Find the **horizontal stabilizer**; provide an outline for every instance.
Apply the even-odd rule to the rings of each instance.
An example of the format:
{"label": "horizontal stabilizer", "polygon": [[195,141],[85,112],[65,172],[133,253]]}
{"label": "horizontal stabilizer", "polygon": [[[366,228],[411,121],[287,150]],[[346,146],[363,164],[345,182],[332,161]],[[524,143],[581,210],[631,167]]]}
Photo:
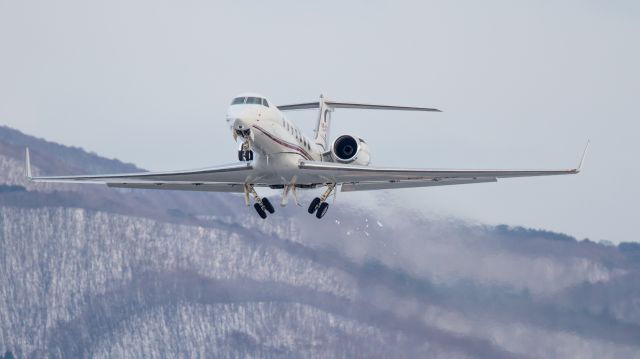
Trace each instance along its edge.
{"label": "horizontal stabilizer", "polygon": [[[332,108],[361,109],[386,110],[413,111],[418,111],[441,112],[441,110],[433,108],[419,107],[397,106],[370,104],[347,102],[341,102],[325,100],[324,102],[327,107]],[[303,103],[279,106],[278,109],[282,111],[300,110],[309,109],[317,109],[321,106],[319,102],[311,102],[307,103]]]}
{"label": "horizontal stabilizer", "polygon": [[287,105],[279,106],[278,105],[278,109],[282,111],[298,110],[309,109],[318,109],[320,104],[318,103],[320,102],[308,102],[310,103],[305,103]]}
{"label": "horizontal stabilizer", "polygon": [[432,108],[419,107],[397,106],[383,105],[369,104],[357,103],[343,102],[329,101],[325,101],[327,106],[335,108],[363,109],[388,110],[413,111],[419,111],[442,112],[438,109]]}

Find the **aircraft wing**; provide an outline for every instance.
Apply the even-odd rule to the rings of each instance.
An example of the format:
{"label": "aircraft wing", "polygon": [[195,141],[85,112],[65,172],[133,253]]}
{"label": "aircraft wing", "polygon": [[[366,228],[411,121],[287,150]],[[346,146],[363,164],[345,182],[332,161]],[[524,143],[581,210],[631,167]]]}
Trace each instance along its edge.
{"label": "aircraft wing", "polygon": [[200,169],[177,171],[152,172],[126,173],[101,175],[55,176],[32,177],[29,152],[27,148],[26,155],[26,175],[28,179],[34,182],[82,183],[105,184],[110,187],[145,189],[163,189],[221,192],[244,192],[244,183],[249,183],[255,180],[253,168],[250,163],[241,162],[214,167]]}
{"label": "aircraft wing", "polygon": [[303,161],[299,162],[299,168],[306,175],[319,177],[325,181],[342,185],[342,192],[355,191],[435,186],[495,182],[499,178],[542,176],[576,174],[580,172],[587,148],[585,148],[578,167],[569,169],[517,170],[487,170],[465,169],[419,169],[374,167],[325,162]]}

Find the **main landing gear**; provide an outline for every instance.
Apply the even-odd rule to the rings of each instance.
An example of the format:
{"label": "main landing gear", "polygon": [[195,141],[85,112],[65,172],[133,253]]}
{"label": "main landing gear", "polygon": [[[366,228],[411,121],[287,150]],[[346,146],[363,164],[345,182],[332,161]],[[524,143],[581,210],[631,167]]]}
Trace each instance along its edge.
{"label": "main landing gear", "polygon": [[261,198],[257,193],[252,185],[246,183],[245,188],[245,203],[250,207],[250,195],[254,195],[253,196],[255,200],[254,208],[260,217],[264,220],[267,216],[267,212],[273,214],[275,210],[268,198]]}
{"label": "main landing gear", "polygon": [[312,215],[315,211],[315,214],[318,219],[322,219],[328,210],[329,205],[326,201],[327,199],[335,189],[336,184],[329,184],[327,189],[320,198],[317,197],[313,199],[308,209],[308,213]]}
{"label": "main landing gear", "polygon": [[[268,198],[261,198],[256,191],[252,184],[244,184],[244,198],[247,206],[251,206],[251,197],[253,197],[255,202],[253,206],[256,211],[261,218],[265,220],[268,214],[272,214],[276,211]],[[308,213],[314,214],[319,219],[323,218],[328,211],[329,205],[326,201],[331,194],[336,194],[336,183],[327,184],[327,188],[321,196],[313,199],[308,209]],[[298,203],[296,194],[295,193],[295,186],[290,187],[285,186],[283,194],[283,200],[281,204],[282,206],[286,205],[286,200],[288,192],[291,190],[296,198],[296,203]]]}

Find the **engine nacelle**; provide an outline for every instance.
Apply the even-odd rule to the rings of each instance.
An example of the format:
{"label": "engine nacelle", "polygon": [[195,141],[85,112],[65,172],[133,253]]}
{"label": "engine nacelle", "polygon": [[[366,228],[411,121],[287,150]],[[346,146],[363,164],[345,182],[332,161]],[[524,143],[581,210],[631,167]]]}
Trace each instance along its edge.
{"label": "engine nacelle", "polygon": [[331,156],[333,161],[337,162],[361,165],[368,165],[370,162],[370,154],[368,146],[365,141],[359,138],[348,135],[342,135],[334,141],[331,147]]}

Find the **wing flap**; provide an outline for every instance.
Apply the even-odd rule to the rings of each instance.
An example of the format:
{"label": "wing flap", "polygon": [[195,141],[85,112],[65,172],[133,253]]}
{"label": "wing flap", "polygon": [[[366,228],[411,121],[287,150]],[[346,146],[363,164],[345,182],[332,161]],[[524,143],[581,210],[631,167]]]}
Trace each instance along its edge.
{"label": "wing flap", "polygon": [[237,182],[244,183],[247,177],[253,168],[250,163],[239,163],[228,165],[201,169],[178,171],[150,172],[95,175],[59,176],[51,176],[31,177],[30,179],[35,182],[50,182],[73,183],[77,182],[100,183],[147,182],[196,182],[200,183],[213,182]]}
{"label": "wing flap", "polygon": [[234,183],[180,183],[162,182],[160,183],[107,183],[107,187],[118,188],[143,189],[149,189],[178,190],[212,192],[219,192],[244,193],[244,187],[242,184]]}
{"label": "wing flap", "polygon": [[475,179],[456,179],[434,180],[410,181],[400,181],[378,182],[360,182],[346,183],[342,184],[341,189],[342,192],[366,191],[372,190],[395,189],[409,188],[428,187],[436,186],[457,185],[466,184],[483,183],[496,182],[497,178],[479,178]]}
{"label": "wing flap", "polygon": [[579,172],[579,169],[539,170],[475,170],[453,169],[423,169],[385,168],[343,164],[324,162],[302,161],[299,164],[299,168],[307,174],[317,175],[321,177],[327,178],[336,183],[357,182],[379,182],[402,181],[413,181],[458,179],[477,180],[483,178],[497,178],[520,177],[541,176],[575,174]]}

